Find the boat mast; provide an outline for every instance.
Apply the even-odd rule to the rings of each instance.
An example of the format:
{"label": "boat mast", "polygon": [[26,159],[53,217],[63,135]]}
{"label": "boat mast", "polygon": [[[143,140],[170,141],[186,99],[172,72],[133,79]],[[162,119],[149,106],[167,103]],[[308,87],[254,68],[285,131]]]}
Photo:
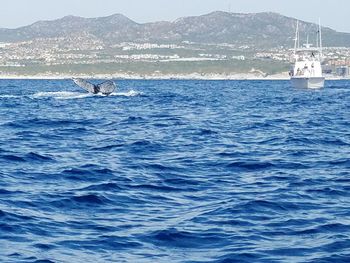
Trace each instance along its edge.
{"label": "boat mast", "polygon": [[294,51],[294,56],[296,56],[296,52],[298,48],[299,50],[299,22],[297,19],[296,30],[295,38]]}
{"label": "boat mast", "polygon": [[323,50],[322,41],[322,30],[321,25],[321,21],[319,18],[319,50],[321,60],[323,56],[323,52],[322,48]]}

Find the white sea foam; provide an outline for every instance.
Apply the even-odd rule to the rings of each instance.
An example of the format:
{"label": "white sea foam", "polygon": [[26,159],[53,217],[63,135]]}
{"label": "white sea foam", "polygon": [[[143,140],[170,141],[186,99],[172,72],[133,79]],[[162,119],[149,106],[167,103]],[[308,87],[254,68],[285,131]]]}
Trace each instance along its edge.
{"label": "white sea foam", "polygon": [[[88,98],[94,96],[105,97],[108,95],[98,94],[85,93],[77,92],[72,92],[63,91],[59,92],[40,92],[36,93],[31,97],[34,98],[45,98],[66,99],[77,99]],[[131,90],[127,92],[115,92],[109,95],[112,96],[122,96],[131,97],[141,95],[142,93],[132,90]]]}
{"label": "white sea foam", "polygon": [[75,92],[71,92],[63,91],[61,92],[39,92],[33,95],[33,98],[48,98],[65,99],[73,99],[84,98],[92,96],[92,94],[87,93]]}
{"label": "white sea foam", "polygon": [[109,95],[114,96],[121,96],[132,97],[142,95],[142,93],[137,91],[132,90],[125,92],[115,92]]}
{"label": "white sea foam", "polygon": [[23,96],[13,95],[0,95],[0,98],[18,98]]}

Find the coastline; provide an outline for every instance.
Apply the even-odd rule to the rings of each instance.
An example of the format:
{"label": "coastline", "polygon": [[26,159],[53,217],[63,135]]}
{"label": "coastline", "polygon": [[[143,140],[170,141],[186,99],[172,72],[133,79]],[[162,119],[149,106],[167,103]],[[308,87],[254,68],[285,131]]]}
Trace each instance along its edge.
{"label": "coastline", "polygon": [[[26,75],[8,74],[4,74],[0,75],[0,80],[19,80],[24,79],[41,80],[61,80],[74,78],[95,79],[119,79],[142,80],[271,80],[285,80],[285,81],[290,79],[288,73],[283,73],[271,75],[263,76],[262,74],[246,73],[228,74],[230,75],[222,74],[202,74],[198,73],[184,74],[154,74],[150,75],[128,74],[97,74],[93,75],[89,74],[72,75],[66,74],[46,74]],[[326,80],[350,80],[350,77],[346,78],[342,77],[326,76]]]}

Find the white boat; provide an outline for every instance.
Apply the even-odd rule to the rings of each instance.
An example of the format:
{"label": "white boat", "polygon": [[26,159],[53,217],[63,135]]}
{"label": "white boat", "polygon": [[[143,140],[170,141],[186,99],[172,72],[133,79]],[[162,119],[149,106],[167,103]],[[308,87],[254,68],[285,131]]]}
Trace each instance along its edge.
{"label": "white boat", "polygon": [[308,43],[309,41],[300,48],[299,31],[299,24],[297,21],[297,27],[296,32],[294,52],[294,66],[290,73],[292,86],[296,88],[324,88],[325,78],[322,74],[322,68],[321,63],[323,58],[322,49],[322,40],[321,27],[319,24],[318,39],[317,43],[319,43],[317,47],[312,47],[312,45]]}

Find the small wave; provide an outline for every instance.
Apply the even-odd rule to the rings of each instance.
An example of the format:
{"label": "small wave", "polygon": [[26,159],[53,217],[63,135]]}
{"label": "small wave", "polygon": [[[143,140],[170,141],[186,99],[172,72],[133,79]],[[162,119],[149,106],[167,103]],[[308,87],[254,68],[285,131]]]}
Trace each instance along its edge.
{"label": "small wave", "polygon": [[143,147],[151,146],[152,144],[150,141],[146,140],[138,140],[140,141],[136,141],[130,144],[130,146]]}
{"label": "small wave", "polygon": [[[46,250],[47,251],[55,248],[55,246],[50,244],[36,243],[38,244],[34,244],[33,246],[42,250]],[[52,261],[47,261],[50,262]]]}
{"label": "small wave", "polygon": [[79,203],[96,204],[99,205],[103,204],[108,201],[110,201],[105,197],[93,194],[87,194],[89,195],[77,196],[74,197],[70,200],[74,200],[72,201]]}
{"label": "small wave", "polygon": [[51,157],[39,154],[37,153],[31,152],[26,155],[26,159],[28,159],[30,161],[53,161],[53,157],[52,159]]}
{"label": "small wave", "polygon": [[131,143],[126,146],[128,150],[129,153],[134,154],[139,154],[148,152],[152,152],[154,153],[163,151],[165,147],[161,144],[156,142],[145,140],[140,140]]}
{"label": "small wave", "polygon": [[218,247],[223,246],[226,241],[224,234],[210,233],[203,233],[199,234],[194,232],[180,231],[174,228],[169,229],[157,231],[150,233],[149,237],[152,243],[156,244],[158,246],[172,247],[185,248],[196,248],[200,247],[203,248],[208,247],[212,248],[216,246]]}
{"label": "small wave", "polygon": [[260,170],[273,168],[276,166],[272,163],[268,162],[261,162],[255,161],[257,162],[251,161],[235,161],[237,162],[233,162],[227,165],[228,168],[235,169],[255,170]]}
{"label": "small wave", "polygon": [[89,165],[85,165],[87,166],[83,166],[76,168],[72,168],[63,170],[60,174],[61,177],[74,181],[79,181],[92,182],[99,181],[103,178],[106,179],[114,176],[114,171],[107,168],[105,168],[97,166]]}
{"label": "small wave", "polygon": [[290,209],[296,209],[296,207],[293,203],[285,202],[270,201],[262,200],[252,200],[254,201],[249,201],[244,204],[239,205],[238,207],[244,211],[249,211],[250,213],[259,212],[264,212],[268,211],[271,213],[272,211],[277,212],[284,212],[289,210]]}
{"label": "small wave", "polygon": [[54,261],[48,260],[44,259],[46,260],[37,260],[32,263],[56,263]]}
{"label": "small wave", "polygon": [[197,135],[203,136],[210,135],[214,135],[218,134],[218,132],[210,129],[200,129],[197,133]]}
{"label": "small wave", "polygon": [[112,144],[114,145],[110,145],[98,147],[91,148],[92,151],[102,151],[107,150],[105,151],[111,150],[118,149],[124,146],[124,144]]}
{"label": "small wave", "polygon": [[306,229],[298,231],[296,231],[292,234],[299,235],[306,235],[324,233],[331,233],[335,234],[336,233],[340,233],[344,232],[345,229],[347,229],[347,225],[346,225],[339,223],[332,223],[330,224],[320,225],[316,227]]}
{"label": "small wave", "polygon": [[100,174],[112,173],[114,171],[112,171],[108,169],[88,169],[72,168],[73,169],[68,169],[63,171],[62,173],[64,174],[64,173],[76,175],[83,175],[85,176],[91,174],[91,175]]}
{"label": "small wave", "polygon": [[127,118],[127,121],[133,122],[131,121],[137,121],[142,120],[143,122],[144,118],[140,117],[131,116]]}
{"label": "small wave", "polygon": [[179,187],[179,188],[172,187],[164,185],[157,185],[147,184],[144,184],[140,185],[132,186],[132,188],[137,189],[154,192],[164,192],[168,193],[173,192],[179,192],[184,190],[184,189]]}
{"label": "small wave", "polygon": [[4,211],[0,210],[0,218],[7,216],[6,215],[6,213]]}
{"label": "small wave", "polygon": [[[18,194],[23,192],[17,191],[9,191],[5,189],[1,189],[0,187],[0,195],[13,195]],[[1,209],[0,211],[0,218],[1,216]]]}
{"label": "small wave", "polygon": [[147,163],[149,164],[144,164],[143,166],[144,168],[158,171],[173,171],[178,170],[176,166],[170,165],[165,165],[154,163]]}
{"label": "small wave", "polygon": [[0,219],[1,217],[3,221],[16,222],[32,221],[34,219],[33,217],[19,214],[17,214],[0,210]]}
{"label": "small wave", "polygon": [[24,162],[26,161],[25,158],[15,155],[11,154],[7,155],[2,155],[0,158],[7,161],[18,162]]}
{"label": "small wave", "polygon": [[60,241],[59,240],[58,244],[60,247],[64,247],[72,249],[86,249],[90,250],[95,248],[100,250],[104,249],[109,250],[116,250],[129,249],[143,246],[140,243],[132,241],[128,238],[127,237],[111,236],[104,235],[102,236],[97,236],[96,238],[89,240],[71,240],[73,239]]}
{"label": "small wave", "polygon": [[200,183],[202,182],[188,179],[176,178],[169,178],[171,179],[166,179],[163,181],[167,184],[179,187],[187,188],[188,187],[192,187],[194,188],[202,184]]}
{"label": "small wave", "polygon": [[81,190],[88,191],[114,191],[114,192],[122,189],[118,184],[114,183],[101,183],[103,184],[91,185]]}
{"label": "small wave", "polygon": [[145,122],[145,119],[141,117],[131,116],[125,119],[120,123],[125,124],[133,124],[138,123]]}
{"label": "small wave", "polygon": [[73,208],[71,209],[89,206],[100,206],[105,205],[111,202],[112,201],[102,195],[92,194],[86,194],[84,195],[77,195],[65,198],[59,200],[57,199],[51,202],[50,205],[55,207],[68,209],[69,208]]}
{"label": "small wave", "polygon": [[256,252],[252,253],[244,252],[241,253],[240,252],[234,253],[222,256],[217,260],[212,262],[215,263],[242,263],[261,262],[270,262],[267,260],[263,261],[262,259],[264,259],[264,254]]}
{"label": "small wave", "polygon": [[333,198],[340,197],[345,197],[349,196],[349,192],[347,191],[334,189],[329,187],[324,187],[326,188],[316,189],[309,189],[305,191],[309,194],[311,194],[314,196],[318,196],[335,197]]}

